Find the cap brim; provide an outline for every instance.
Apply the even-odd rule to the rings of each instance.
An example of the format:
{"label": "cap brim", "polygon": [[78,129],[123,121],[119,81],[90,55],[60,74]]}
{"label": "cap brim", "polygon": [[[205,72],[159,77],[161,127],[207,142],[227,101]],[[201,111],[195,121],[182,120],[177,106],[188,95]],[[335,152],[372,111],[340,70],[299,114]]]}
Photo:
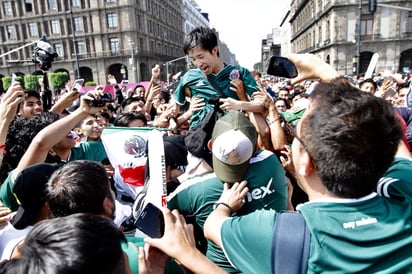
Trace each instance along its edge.
{"label": "cap brim", "polygon": [[14,228],[19,229],[23,229],[32,224],[34,220],[38,214],[40,212],[41,208],[35,208],[31,207],[30,209],[25,209],[21,206],[20,205],[16,213],[12,219],[11,222]]}
{"label": "cap brim", "polygon": [[239,182],[243,179],[248,169],[249,165],[249,160],[244,163],[239,165],[230,165],[226,164],[219,160],[214,156],[213,157],[213,169],[217,177],[224,182],[228,183],[232,183]]}

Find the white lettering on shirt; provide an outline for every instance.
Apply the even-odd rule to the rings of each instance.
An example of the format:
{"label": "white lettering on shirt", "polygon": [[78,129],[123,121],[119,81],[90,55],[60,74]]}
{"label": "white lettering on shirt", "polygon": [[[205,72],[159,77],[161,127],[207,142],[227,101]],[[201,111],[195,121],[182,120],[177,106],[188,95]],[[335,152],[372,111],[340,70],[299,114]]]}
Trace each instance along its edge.
{"label": "white lettering on shirt", "polygon": [[262,186],[251,190],[247,193],[247,201],[250,202],[253,200],[256,200],[264,198],[267,195],[269,195],[275,192],[275,190],[271,190],[270,188],[273,178],[271,178],[266,186]]}
{"label": "white lettering on shirt", "polygon": [[363,219],[344,223],[343,224],[343,228],[348,229],[354,229],[357,227],[373,224],[378,222],[376,218],[361,218]]}

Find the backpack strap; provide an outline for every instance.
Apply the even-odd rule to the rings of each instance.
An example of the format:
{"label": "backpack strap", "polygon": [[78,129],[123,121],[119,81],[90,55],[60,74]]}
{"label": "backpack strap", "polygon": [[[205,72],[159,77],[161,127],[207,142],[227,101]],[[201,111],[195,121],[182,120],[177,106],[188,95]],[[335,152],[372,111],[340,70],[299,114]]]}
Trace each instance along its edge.
{"label": "backpack strap", "polygon": [[289,211],[291,212],[280,212],[276,213],[276,217],[272,245],[272,273],[288,273],[292,274],[299,273],[307,273],[307,268],[310,244],[310,232],[301,213]]}

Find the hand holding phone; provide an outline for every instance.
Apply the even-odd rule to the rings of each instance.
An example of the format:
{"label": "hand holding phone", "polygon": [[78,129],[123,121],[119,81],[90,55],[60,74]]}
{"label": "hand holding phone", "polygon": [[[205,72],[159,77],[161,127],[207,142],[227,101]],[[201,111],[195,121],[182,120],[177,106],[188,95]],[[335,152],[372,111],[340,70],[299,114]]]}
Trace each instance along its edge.
{"label": "hand holding phone", "polygon": [[297,77],[298,73],[297,69],[293,62],[292,62],[288,59],[284,57],[278,56],[272,56],[270,60],[269,65],[267,69],[267,74],[275,76],[283,77],[288,78],[293,78]]}
{"label": "hand holding phone", "polygon": [[84,79],[76,79],[73,83],[72,88],[70,89],[74,90],[72,89],[77,89],[80,93],[81,88],[83,87]]}

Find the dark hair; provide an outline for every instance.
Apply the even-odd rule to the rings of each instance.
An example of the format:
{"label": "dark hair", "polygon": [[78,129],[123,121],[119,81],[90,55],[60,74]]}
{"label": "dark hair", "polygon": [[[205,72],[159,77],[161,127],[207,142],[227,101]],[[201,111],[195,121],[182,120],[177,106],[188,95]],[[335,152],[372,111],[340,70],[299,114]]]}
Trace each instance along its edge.
{"label": "dark hair", "polygon": [[283,98],[277,98],[275,101],[275,103],[279,101],[283,101],[285,103],[286,109],[289,109],[290,108],[290,104],[288,100],[286,100]]}
{"label": "dark hair", "polygon": [[160,92],[158,96],[160,101],[161,100],[163,99],[166,102],[164,103],[168,103],[170,99],[170,94],[167,92],[163,91],[161,92]]}
{"label": "dark hair", "polygon": [[143,88],[144,92],[146,90],[144,86],[140,84],[139,84],[135,86],[133,90],[134,92],[139,88]]}
{"label": "dark hair", "polygon": [[133,96],[131,97],[130,97],[124,100],[121,105],[123,109],[130,104],[134,102],[141,101],[142,101],[144,104],[145,100],[143,97],[139,96]]}
{"label": "dark hair", "polygon": [[44,274],[73,273],[97,273],[101,274],[118,273],[123,273],[128,266],[124,260],[121,242],[126,240],[123,235],[114,224],[113,221],[102,216],[91,214],[75,214],[70,216],[45,220],[38,223],[28,234],[23,243],[21,257],[13,262],[8,268],[9,273],[33,273]]}
{"label": "dark hair", "polygon": [[103,165],[98,162],[85,160],[76,160],[66,164],[54,173],[47,184],[47,199],[52,216],[59,217],[70,215],[76,213],[89,213],[100,214],[104,213],[103,202],[106,197],[113,199],[108,178]]}
{"label": "dark hair", "polygon": [[[0,169],[0,179],[2,183],[10,171],[16,168],[20,160],[28,148],[33,139],[42,129],[56,121],[60,119],[60,114],[53,112],[43,112],[29,120],[23,117],[16,118],[11,124],[8,130],[5,145],[6,143],[6,154],[4,157],[3,162]],[[45,159],[50,163],[49,158]]]}
{"label": "dark hair", "polygon": [[[187,55],[191,49],[192,49],[198,46],[201,48],[210,52],[218,45],[218,42],[217,37],[214,31],[209,28],[201,27],[199,27],[194,29],[185,37],[183,49],[185,54]],[[219,52],[218,55],[219,57]]]}
{"label": "dark hair", "polygon": [[363,81],[359,83],[359,88],[362,88],[363,85],[367,83],[371,83],[374,87],[375,90],[377,90],[377,84],[373,79],[369,78],[368,78]]}
{"label": "dark hair", "polygon": [[399,84],[398,87],[398,91],[401,89],[405,88],[409,88],[410,83],[406,82],[402,84]]}
{"label": "dark hair", "polygon": [[32,97],[34,97],[38,99],[38,100],[42,100],[41,99],[40,93],[35,90],[26,90],[24,91],[25,97],[25,98]]}
{"label": "dark hair", "polygon": [[402,136],[402,130],[398,119],[392,106],[386,101],[371,94],[363,92],[342,78],[332,83],[319,83],[311,95],[312,101],[311,109],[301,121],[300,137],[316,168],[318,174],[327,189],[338,196],[348,198],[358,198],[373,192],[379,179],[391,164]]}
{"label": "dark hair", "polygon": [[97,118],[100,116],[104,118],[108,121],[110,120],[110,114],[107,112],[103,111],[95,115]]}
{"label": "dark hair", "polygon": [[147,125],[147,119],[145,115],[143,113],[139,112],[131,111],[133,112],[120,113],[116,118],[114,122],[114,126],[124,127],[128,127],[130,123],[136,120],[142,120],[144,123],[144,125]]}

